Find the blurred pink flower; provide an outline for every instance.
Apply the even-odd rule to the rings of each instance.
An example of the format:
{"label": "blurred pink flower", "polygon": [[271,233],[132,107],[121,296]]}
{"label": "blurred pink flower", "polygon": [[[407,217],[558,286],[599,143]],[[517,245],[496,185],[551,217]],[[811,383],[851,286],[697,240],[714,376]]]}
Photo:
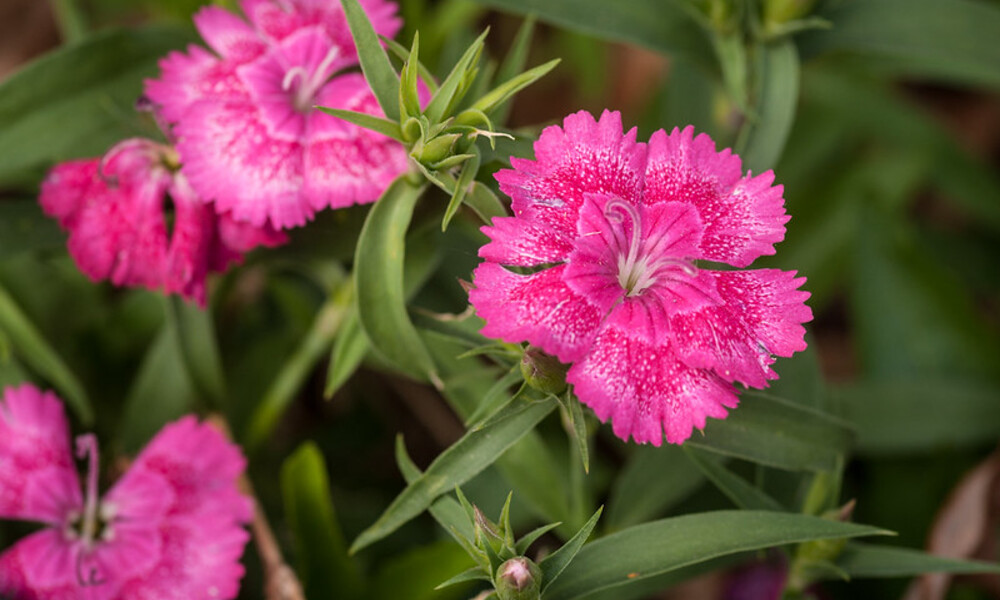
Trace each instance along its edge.
{"label": "blurred pink flower", "polygon": [[242,253],[260,245],[273,246],[285,241],[285,235],[268,227],[256,227],[235,221],[227,214],[217,215],[212,207],[200,201],[183,176],[175,171],[176,156],[172,148],[144,139],[129,139],[112,148],[104,158],[72,161],[57,165],[42,183],[40,201],[43,209],[69,231],[69,252],[81,270],[94,280],[109,278],[114,284],[166,290],[205,305],[205,278],[210,271],[224,271],[230,263],[241,261]]}
{"label": "blurred pink flower", "polygon": [[[762,254],[774,254],[773,244],[783,240],[785,216],[781,186],[772,187],[773,174],[743,175],[739,158],[726,150],[718,153],[708,135],[693,136],[693,129],[654,132],[648,144],[637,142],[635,128],[623,135],[620,113],[606,111],[598,121],[585,111],[566,117],[563,127],[548,127],[535,145],[536,161],[512,158],[513,169],[496,174],[502,190],[512,198],[513,217],[498,218],[482,230],[492,239],[479,252],[487,260],[476,269],[470,300],[486,323],[482,334],[512,343],[528,342],[572,366],[566,377],[580,400],[591,407],[602,421],[612,419],[615,435],[642,443],[683,443],[695,428],[704,429],[707,417],[722,418],[738,403],[734,382],[760,389],[777,376],[770,368],[775,356],[788,356],[805,348],[803,323],[811,319],[807,292],[797,290],[805,279],[776,269],[714,271],[700,267],[696,260],[745,267]],[[529,268],[530,274],[515,273],[503,266]]]}
{"label": "blurred pink flower", "polygon": [[[356,51],[340,4],[334,0],[244,0],[240,3],[248,21],[218,7],[204,7],[195,17],[195,25],[215,54],[195,45],[185,53],[174,52],[161,61],[161,78],[147,81],[146,93],[172,128],[183,164],[182,171],[203,200],[215,202],[220,212],[231,211],[235,219],[260,226],[267,222],[280,229],[304,224],[318,210],[374,201],[394,178],[408,167],[405,149],[395,141],[313,109],[317,104],[383,116],[361,73],[338,73],[358,63]],[[386,0],[361,0],[377,33],[392,37],[400,27],[395,4]]]}
{"label": "blurred pink flower", "polygon": [[5,389],[0,402],[0,517],[44,523],[46,527],[16,543],[0,555],[0,596],[16,600],[188,600],[196,598],[235,598],[244,569],[238,561],[249,536],[242,526],[252,518],[252,503],[237,491],[236,480],[246,466],[241,451],[213,429],[190,416],[163,427],[114,486],[102,498],[97,495],[98,457],[96,437],[84,434],[76,439],[77,456],[89,462],[85,493],[81,493],[70,444],[68,423],[61,402],[50,392],[43,393],[30,385]]}

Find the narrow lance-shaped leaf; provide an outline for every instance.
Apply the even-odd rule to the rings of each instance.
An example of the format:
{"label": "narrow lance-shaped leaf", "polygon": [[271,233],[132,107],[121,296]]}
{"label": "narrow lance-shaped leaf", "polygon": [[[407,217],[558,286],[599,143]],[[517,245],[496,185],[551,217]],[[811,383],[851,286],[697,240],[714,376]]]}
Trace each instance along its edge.
{"label": "narrow lance-shaped leaf", "polygon": [[717,458],[695,448],[684,446],[683,450],[687,456],[723,494],[727,496],[737,507],[750,510],[760,510],[781,511],[785,510],[777,501],[725,467]]}
{"label": "narrow lance-shaped leaf", "polygon": [[225,378],[210,309],[203,309],[176,296],[171,296],[165,299],[169,324],[176,329],[176,334],[184,363],[193,382],[201,395],[219,407],[225,402],[226,394]]}
{"label": "narrow lance-shaped leaf", "polygon": [[664,515],[669,508],[682,500],[704,484],[705,479],[700,470],[687,460],[682,449],[673,445],[666,445],[658,448],[646,445],[635,448],[612,486],[605,526],[606,530],[613,531],[644,522]]}
{"label": "narrow lance-shaped leaf", "polygon": [[[410,58],[410,51],[399,43],[392,39],[384,36],[379,36],[380,40],[384,43],[391,53],[401,60],[405,61]],[[418,74],[432,95],[437,91],[438,87],[437,83],[430,71],[423,63],[417,60]]]}
{"label": "narrow lance-shaped leaf", "polygon": [[90,401],[82,384],[10,295],[0,285],[0,327],[18,356],[31,368],[51,383],[61,394],[83,423],[88,426],[92,424],[94,416]]}
{"label": "narrow lance-shaped leaf", "polygon": [[533,68],[503,83],[480,98],[473,104],[472,109],[489,114],[502,105],[514,95],[535,82],[545,75],[558,65],[561,59],[554,59],[542,65]]}
{"label": "narrow lance-shaped leaf", "polygon": [[474,154],[463,164],[461,172],[456,182],[454,191],[444,213],[442,220],[442,231],[446,230],[451,220],[458,211],[470,189],[472,183],[479,170],[480,164],[480,155],[473,145]]}
{"label": "narrow lance-shaped leaf", "polygon": [[757,97],[754,103],[754,114],[749,115],[737,145],[744,167],[757,174],[773,168],[780,157],[794,121],[798,102],[800,69],[797,51],[793,41],[785,40],[774,44],[762,46],[756,61],[758,84]]}
{"label": "narrow lance-shaped leaf", "polygon": [[294,538],[298,567],[297,571],[304,584],[306,598],[342,598],[346,600],[362,597],[362,584],[357,567],[346,551],[346,547],[334,509],[333,501],[330,495],[326,465],[319,448],[312,442],[305,442],[284,462],[281,472],[281,484],[286,516]]}
{"label": "narrow lance-shaped leaf", "polygon": [[722,454],[788,470],[834,470],[854,438],[848,424],[823,413],[759,393],[743,392],[740,407],[724,420],[710,420],[702,437],[692,437],[687,444]]}
{"label": "narrow lance-shaped leaf", "polygon": [[356,250],[354,272],[360,321],[373,347],[392,363],[411,376],[436,381],[437,376],[433,362],[420,337],[409,318],[405,304],[404,281],[405,236],[416,202],[425,188],[414,186],[401,177],[394,181],[373,207],[362,229]]}
{"label": "narrow lance-shaped leaf", "polygon": [[344,109],[339,109],[330,107],[316,106],[319,110],[359,126],[376,132],[401,142],[403,141],[402,133],[399,125],[395,122],[368,114]]}
{"label": "narrow lance-shaped leaf", "polygon": [[553,584],[577,555],[593,531],[603,511],[603,505],[592,516],[576,534],[564,545],[541,561],[539,565],[543,572],[543,592]]}
{"label": "narrow lance-shaped leaf", "polygon": [[284,363],[255,409],[245,436],[248,449],[256,449],[272,432],[287,408],[316,364],[329,349],[350,307],[353,294],[352,286],[348,281],[323,304],[306,334],[294,352]]}
{"label": "narrow lance-shaped leaf", "polygon": [[492,463],[555,408],[556,403],[551,401],[523,402],[509,408],[506,418],[495,420],[492,424],[477,431],[469,432],[440,455],[417,480],[410,484],[393,502],[378,520],[355,540],[351,550],[355,552],[389,535],[405,523],[425,510],[440,495],[467,481]]}
{"label": "narrow lance-shaped leaf", "polygon": [[[507,81],[519,74],[524,68],[527,62],[535,29],[536,19],[535,14],[530,14],[525,17],[496,74],[496,81]],[[494,116],[499,123],[506,123],[510,110],[510,105],[503,105],[494,110]]]}
{"label": "narrow lance-shaped leaf", "polygon": [[972,574],[977,573],[1000,574],[1000,564],[936,556],[912,549],[855,542],[850,542],[836,560],[836,565],[852,578],[910,577],[926,573],[939,572]]}
{"label": "narrow lance-shaped leaf", "polygon": [[[447,495],[442,495],[427,509],[442,528],[450,534],[460,543],[466,543],[474,538],[474,531],[470,519],[461,505],[453,498]],[[407,453],[402,435],[396,437],[395,453],[397,465],[407,484],[411,484],[421,477],[422,473]]]}
{"label": "narrow lance-shaped leaf", "polygon": [[560,577],[547,591],[545,600],[570,600],[603,590],[629,585],[663,573],[726,555],[812,540],[847,538],[892,533],[878,528],[802,515],[764,511],[716,511],[671,518],[639,525],[602,538],[584,546]]}
{"label": "narrow lance-shaped leaf", "polygon": [[399,79],[388,58],[370,21],[357,0],[341,0],[342,5],[356,46],[359,60],[364,75],[386,117],[393,121],[399,121],[400,111],[398,93]]}
{"label": "narrow lance-shaped leaf", "polygon": [[442,83],[428,104],[424,113],[431,123],[437,123],[444,117],[447,110],[457,102],[461,87],[467,72],[478,58],[482,50],[485,38],[489,34],[487,29],[473,42],[454,66],[452,70]]}

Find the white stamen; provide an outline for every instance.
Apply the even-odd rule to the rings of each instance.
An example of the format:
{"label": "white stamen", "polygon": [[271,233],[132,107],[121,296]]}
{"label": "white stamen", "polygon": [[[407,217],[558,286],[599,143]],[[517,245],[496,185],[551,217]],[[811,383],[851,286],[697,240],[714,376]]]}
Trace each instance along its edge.
{"label": "white stamen", "polygon": [[332,46],[316,69],[310,73],[304,66],[297,66],[290,68],[286,73],[282,82],[282,89],[288,91],[295,87],[293,98],[293,105],[299,112],[305,112],[311,109],[314,103],[316,93],[327,81],[331,75],[329,71],[334,61],[338,58],[340,51],[339,47]]}

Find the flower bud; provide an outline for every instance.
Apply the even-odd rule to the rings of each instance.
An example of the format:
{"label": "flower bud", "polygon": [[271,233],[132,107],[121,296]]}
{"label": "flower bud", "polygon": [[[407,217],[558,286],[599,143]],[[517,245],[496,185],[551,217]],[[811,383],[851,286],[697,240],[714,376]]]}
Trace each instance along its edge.
{"label": "flower bud", "polygon": [[557,358],[547,354],[537,348],[530,346],[523,354],[520,366],[522,375],[529,386],[544,393],[557,395],[565,391],[567,386],[565,378],[569,366],[559,362]]}
{"label": "flower bud", "polygon": [[498,600],[538,600],[540,596],[542,573],[539,567],[530,559],[523,557],[518,557],[509,560],[500,565],[496,574],[495,585]]}
{"label": "flower bud", "polygon": [[433,165],[440,162],[451,154],[455,143],[463,135],[455,133],[439,135],[427,142],[418,141],[414,146],[410,154],[416,160],[425,165]]}

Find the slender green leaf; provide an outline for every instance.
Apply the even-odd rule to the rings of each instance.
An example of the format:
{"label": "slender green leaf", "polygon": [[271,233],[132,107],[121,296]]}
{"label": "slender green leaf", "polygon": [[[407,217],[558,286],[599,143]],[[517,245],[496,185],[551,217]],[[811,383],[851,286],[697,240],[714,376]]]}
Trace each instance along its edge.
{"label": "slender green leaf", "polygon": [[729,498],[737,507],[749,510],[783,511],[787,510],[763,491],[755,487],[739,476],[733,473],[723,465],[717,458],[695,448],[684,447],[687,456],[721,492]]}
{"label": "slender green leaf", "polygon": [[142,79],[156,75],[158,60],[170,50],[182,48],[192,38],[189,32],[181,28],[148,27],[125,30],[114,30],[96,34],[77,44],[62,47],[30,64],[0,84],[0,182],[8,181],[27,169],[40,169],[56,161],[85,156],[98,156],[120,139],[143,133],[141,121],[132,107],[142,90]]}
{"label": "slender green leaf", "polygon": [[764,465],[790,470],[834,470],[852,442],[853,436],[847,424],[820,412],[758,393],[744,392],[740,405],[724,420],[710,420],[702,437],[694,436],[687,443],[699,448],[752,461]]}
{"label": "slender green leaf", "polygon": [[347,554],[345,542],[338,523],[331,496],[326,464],[318,447],[312,442],[304,442],[281,466],[281,483],[286,517],[294,538],[298,568],[297,573],[303,584],[306,598],[342,598],[346,600],[363,597],[362,582],[356,564]]}
{"label": "slender green leaf", "polygon": [[466,426],[473,430],[485,424],[486,420],[497,413],[521,393],[520,390],[512,396],[509,392],[510,388],[516,383],[523,380],[519,365],[514,365],[511,370],[495,383],[483,398],[481,403],[465,421]]}
{"label": "slender green leaf", "polygon": [[297,348],[285,361],[255,409],[245,435],[246,445],[249,450],[256,449],[271,433],[315,366],[326,352],[328,352],[339,329],[350,309],[353,293],[352,286],[347,282],[327,300],[318,312],[312,324]]}
{"label": "slender green leaf", "polygon": [[440,86],[426,107],[424,113],[431,123],[438,123],[446,114],[449,108],[454,106],[460,99],[459,95],[463,92],[462,85],[466,78],[467,70],[473,67],[474,63],[478,59],[483,47],[484,42],[489,30],[482,33],[467,49]]}
{"label": "slender green leaf", "polygon": [[[432,503],[428,510],[442,528],[454,537],[460,543],[474,539],[475,533],[471,521],[462,506],[453,498],[447,495],[442,495]],[[407,484],[413,484],[422,474],[407,453],[402,435],[398,435],[396,439],[396,459],[397,465]]]}
{"label": "slender green leaf", "polygon": [[[495,81],[507,81],[523,71],[526,64],[531,47],[537,18],[532,14],[528,14],[524,19],[508,49],[504,58],[498,69],[495,77]],[[493,113],[498,123],[506,123],[510,110],[510,104],[496,108]]]}
{"label": "slender green leaf", "polygon": [[167,322],[176,329],[176,335],[184,362],[192,381],[201,395],[219,407],[224,404],[226,397],[225,379],[211,312],[172,295],[165,299],[167,310]]}
{"label": "slender green leaf", "polygon": [[478,181],[472,183],[472,189],[465,199],[466,204],[471,208],[484,223],[488,224],[492,224],[493,219],[497,217],[507,216],[507,212],[504,205],[490,188]]}
{"label": "slender green leaf", "polygon": [[316,106],[321,111],[359,126],[376,132],[401,142],[404,141],[400,127],[398,123],[368,114],[344,109],[339,109],[330,107]]}
{"label": "slender green leaf", "polygon": [[86,37],[88,27],[86,15],[80,6],[78,0],[53,0],[52,5],[52,9],[58,25],[62,38],[65,43],[74,43]]}
{"label": "slender green leaf", "polygon": [[789,39],[762,47],[756,65],[759,82],[756,100],[754,104],[755,114],[750,116],[745,131],[740,133],[742,144],[738,144],[744,168],[758,174],[773,168],[780,158],[796,115],[799,93],[800,66],[796,47]]}
{"label": "slender green leaf", "polygon": [[583,410],[582,404],[567,394],[566,399],[567,401],[563,404],[570,427],[569,434],[571,443],[575,444],[576,450],[580,458],[584,472],[588,474],[590,469],[589,450],[589,439],[586,421]]}
{"label": "slender green leaf", "polygon": [[995,383],[943,377],[924,377],[861,383],[837,387],[832,392],[833,405],[858,431],[858,451],[869,454],[931,453],[943,448],[986,444],[1000,437],[1000,404],[997,400],[1000,391]]}
{"label": "slender green leaf", "polygon": [[477,100],[471,108],[489,115],[520,91],[538,81],[559,64],[560,59],[555,59],[524,72],[504,82]]}
{"label": "slender green leaf", "polygon": [[57,389],[84,424],[88,426],[92,425],[94,417],[92,406],[83,385],[20,307],[1,285],[0,288],[0,329],[13,348],[16,355],[28,366],[48,381]]}
{"label": "slender green leaf", "polygon": [[705,482],[704,475],[685,457],[680,447],[669,445],[663,447],[641,446],[634,449],[611,489],[605,528],[611,532],[662,516],[669,508],[692,493]]}
{"label": "slender green leaf", "polygon": [[386,117],[392,121],[399,121],[400,111],[398,94],[399,79],[390,62],[388,56],[383,48],[375,31],[358,0],[341,0],[350,30],[354,40],[362,70],[366,79]]}
{"label": "slender green leaf", "polygon": [[446,230],[451,220],[458,211],[470,190],[470,187],[479,171],[480,163],[480,154],[476,151],[463,165],[452,195],[444,213],[442,220],[442,231]]}
{"label": "slender green leaf", "polygon": [[1000,564],[950,558],[932,555],[916,550],[905,548],[856,542],[851,542],[837,558],[836,565],[852,578],[861,578],[910,577],[926,573],[939,572],[970,574],[1000,574]]}
{"label": "slender green leaf", "polygon": [[131,384],[125,400],[117,430],[122,445],[128,453],[136,453],[167,423],[191,411],[198,395],[183,358],[176,328],[165,323],[150,345]]}
{"label": "slender green leaf", "polygon": [[1000,8],[994,3],[969,0],[847,0],[827,3],[828,8],[817,15],[833,24],[830,29],[805,32],[798,39],[804,56],[808,58],[825,52],[840,51],[855,53],[869,60],[877,59],[903,74],[1000,89],[1000,46],[996,42],[996,32],[1000,30]]}
{"label": "slender green leaf", "polygon": [[515,552],[519,555],[525,555],[532,544],[542,536],[556,528],[561,524],[559,523],[551,523],[539,527],[526,534],[518,540],[515,546]]}
{"label": "slender green leaf", "polygon": [[563,573],[559,580],[548,589],[545,600],[565,600],[580,599],[599,591],[623,586],[676,569],[725,555],[811,540],[844,538],[873,535],[883,535],[891,533],[877,528],[801,515],[764,511],[718,511],[683,516],[642,524],[599,539],[585,546]]}
{"label": "slender green leaf", "polygon": [[589,538],[603,511],[603,505],[591,517],[577,533],[564,545],[541,561],[539,565],[543,572],[543,593],[553,584],[571,563]]}
{"label": "slender green leaf", "polygon": [[492,463],[555,408],[555,402],[547,401],[530,402],[522,401],[507,410],[507,418],[497,420],[491,425],[480,430],[468,433],[441,454],[416,481],[412,483],[396,498],[379,519],[356,539],[352,547],[353,553],[389,535],[399,527],[428,508],[438,496],[467,481]]}
{"label": "slender green leaf", "polygon": [[344,316],[344,320],[336,335],[331,353],[324,396],[328,399],[332,397],[354,373],[360,365],[371,346],[361,326],[356,306],[352,305]]}
{"label": "slender green leaf", "polygon": [[477,566],[462,572],[435,587],[435,591],[461,583],[480,580],[481,581],[492,582],[492,579],[486,574],[482,568]]}
{"label": "slender green leaf", "polygon": [[0,200],[0,261],[23,253],[39,250],[55,250],[65,246],[66,236],[60,229],[55,220],[44,215],[37,200]]}
{"label": "slender green leaf", "polygon": [[[410,58],[410,51],[401,44],[390,38],[380,35],[379,38],[394,55],[401,60],[405,61]],[[426,86],[429,92],[433,95],[438,89],[437,83],[430,71],[423,63],[418,60],[417,63],[419,76]]]}
{"label": "slender green leaf", "polygon": [[437,377],[434,364],[423,342],[410,320],[405,306],[404,283],[405,236],[416,202],[423,192],[424,187],[415,187],[399,177],[386,191],[372,209],[359,237],[354,272],[360,322],[372,346],[393,364],[412,376],[435,381]]}
{"label": "slender green leaf", "polygon": [[664,53],[688,56],[706,65],[714,64],[712,49],[703,29],[678,2],[659,0],[619,0],[612,3],[605,0],[476,0],[481,3],[505,10],[525,14],[535,14],[540,19],[561,27],[572,29],[602,38],[637,44]]}

